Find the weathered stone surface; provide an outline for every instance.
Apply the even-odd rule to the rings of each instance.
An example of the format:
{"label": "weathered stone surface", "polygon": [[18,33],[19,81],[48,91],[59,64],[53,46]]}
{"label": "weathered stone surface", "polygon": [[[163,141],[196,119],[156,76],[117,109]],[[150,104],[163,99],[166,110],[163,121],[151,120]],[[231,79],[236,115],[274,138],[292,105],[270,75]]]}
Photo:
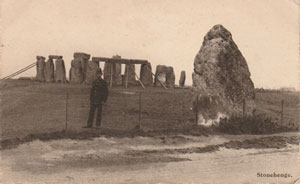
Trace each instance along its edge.
{"label": "weathered stone surface", "polygon": [[37,71],[35,80],[42,82],[46,81],[45,80],[45,76],[44,72],[45,68],[45,57],[41,56],[37,56],[37,63],[36,67]]}
{"label": "weathered stone surface", "polygon": [[105,63],[104,68],[104,79],[108,82],[106,83],[110,84],[111,78],[111,71],[113,72],[112,79],[112,84],[115,85],[122,85],[121,68],[121,64],[117,63]]}
{"label": "weathered stone surface", "polygon": [[83,58],[83,59],[88,61],[90,58],[90,54],[82,53],[84,52],[76,52],[73,54],[74,58]]}
{"label": "weathered stone surface", "polygon": [[161,82],[164,84],[165,84],[166,87],[171,88],[175,86],[175,76],[174,72],[173,67],[171,67],[163,65],[157,65],[156,69],[155,78],[155,85],[156,87],[160,87],[161,85],[160,81]]}
{"label": "weathered stone surface", "polygon": [[117,54],[117,55],[112,56],[113,59],[121,59],[122,57],[121,56]]}
{"label": "weathered stone surface", "polygon": [[[121,70],[121,63],[115,63],[113,66],[113,85],[122,85],[122,81]],[[121,59],[121,56],[117,55],[116,55],[111,58],[114,58]]]}
{"label": "weathered stone surface", "polygon": [[128,83],[128,84],[133,85],[137,85],[138,83],[138,82],[135,77],[135,65],[133,64],[126,64],[125,71],[125,80],[127,77]]}
{"label": "weathered stone surface", "polygon": [[84,78],[83,74],[82,63],[81,64],[82,59],[80,58],[75,58],[73,61],[72,59],[71,66],[69,74],[69,77],[70,83],[77,84],[79,84],[83,82]]}
{"label": "weathered stone surface", "polygon": [[43,56],[36,56],[36,59],[39,60],[44,60],[44,62],[46,58]]}
{"label": "weathered stone surface", "polygon": [[82,60],[81,61],[83,76],[83,80],[85,79],[86,75],[87,64],[90,58],[90,55],[85,53],[80,52],[76,52],[73,54],[74,58]]}
{"label": "weathered stone surface", "polygon": [[206,125],[210,125],[216,122],[218,122],[221,117],[229,116],[233,114],[241,114],[243,110],[243,99],[246,103],[246,114],[251,114],[255,106],[254,102],[255,96],[253,83],[250,77],[250,73],[245,59],[234,42],[231,33],[221,25],[216,25],[207,33],[200,49],[194,60],[193,87],[193,98],[194,110],[198,117],[198,124]]}
{"label": "weathered stone surface", "polygon": [[151,86],[153,85],[153,81],[152,68],[150,63],[146,63],[148,64],[142,64],[141,66],[140,75],[140,79],[145,86]]}
{"label": "weathered stone surface", "polygon": [[110,84],[111,78],[111,70],[113,70],[113,63],[105,63],[104,66],[104,72],[103,70],[104,74],[104,81],[105,79],[107,83]]}
{"label": "weathered stone surface", "polygon": [[121,70],[121,65],[120,63],[116,63],[115,65],[114,63],[114,67],[113,69],[114,73],[113,82],[114,85],[122,85],[122,81]]}
{"label": "weathered stone surface", "polygon": [[45,64],[44,73],[45,77],[45,81],[48,82],[54,82],[54,64],[52,59],[50,57]]}
{"label": "weathered stone surface", "polygon": [[56,59],[55,64],[55,82],[65,83],[66,81],[66,73],[64,61],[63,59]]}
{"label": "weathered stone surface", "polygon": [[186,78],[186,72],[185,71],[181,71],[180,77],[179,84],[181,87],[184,87]]}
{"label": "weathered stone surface", "polygon": [[173,88],[175,85],[175,76],[174,72],[173,67],[167,67],[166,80],[166,86],[169,88]]}
{"label": "weathered stone surface", "polygon": [[125,81],[126,79],[124,73],[122,76],[121,74],[122,80],[122,85],[125,85]]}
{"label": "weathered stone surface", "polygon": [[54,55],[49,55],[48,58],[55,59],[62,59],[63,57],[64,56]]}
{"label": "weathered stone surface", "polygon": [[161,83],[166,84],[166,76],[167,66],[163,65],[157,65],[156,68],[155,77],[155,81],[154,83],[155,87],[159,87],[162,86]]}
{"label": "weathered stone surface", "polygon": [[96,72],[99,67],[99,63],[94,61],[88,61],[87,63],[86,74],[84,82],[84,84],[92,84],[95,79],[97,79],[96,74]]}

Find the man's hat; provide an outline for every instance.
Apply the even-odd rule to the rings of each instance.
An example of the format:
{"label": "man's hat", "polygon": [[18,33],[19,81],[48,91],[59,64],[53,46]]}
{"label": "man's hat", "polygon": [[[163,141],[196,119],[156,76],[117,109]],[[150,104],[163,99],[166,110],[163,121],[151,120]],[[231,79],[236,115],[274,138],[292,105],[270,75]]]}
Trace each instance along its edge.
{"label": "man's hat", "polygon": [[98,68],[96,72],[96,75],[98,75],[98,74],[102,75],[102,71],[101,68]]}

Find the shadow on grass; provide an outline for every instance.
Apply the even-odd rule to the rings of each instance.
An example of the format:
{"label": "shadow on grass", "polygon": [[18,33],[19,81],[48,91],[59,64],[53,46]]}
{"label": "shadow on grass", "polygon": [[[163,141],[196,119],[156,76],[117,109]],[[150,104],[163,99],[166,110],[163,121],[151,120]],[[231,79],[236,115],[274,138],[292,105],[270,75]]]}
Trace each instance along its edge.
{"label": "shadow on grass", "polygon": [[296,123],[283,124],[264,114],[260,114],[262,115],[248,116],[243,117],[238,115],[234,115],[227,119],[222,119],[219,124],[218,130],[222,132],[229,134],[251,134],[255,135],[260,134],[270,134],[284,132],[289,132],[298,131],[300,126]]}

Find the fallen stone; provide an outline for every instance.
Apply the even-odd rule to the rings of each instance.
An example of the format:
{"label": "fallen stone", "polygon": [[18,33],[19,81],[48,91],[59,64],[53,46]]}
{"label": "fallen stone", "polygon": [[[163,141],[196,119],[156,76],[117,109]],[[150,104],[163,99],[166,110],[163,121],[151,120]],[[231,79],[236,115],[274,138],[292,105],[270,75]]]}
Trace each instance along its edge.
{"label": "fallen stone", "polygon": [[18,80],[33,80],[29,77],[19,77]]}
{"label": "fallen stone", "polygon": [[217,123],[221,119],[232,115],[233,114],[242,114],[243,108],[243,102],[245,99],[245,114],[251,114],[255,107],[254,101],[255,97],[254,87],[246,61],[242,54],[233,40],[230,32],[221,25],[215,25],[206,35],[199,52],[197,54],[194,61],[194,72],[192,76],[193,80],[193,98],[194,110],[198,118],[198,124],[208,126]]}

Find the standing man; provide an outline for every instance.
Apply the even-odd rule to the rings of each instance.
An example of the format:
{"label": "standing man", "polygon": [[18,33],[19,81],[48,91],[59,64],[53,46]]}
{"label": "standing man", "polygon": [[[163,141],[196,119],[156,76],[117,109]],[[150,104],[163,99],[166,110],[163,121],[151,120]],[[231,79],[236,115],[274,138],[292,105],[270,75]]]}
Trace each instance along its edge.
{"label": "standing man", "polygon": [[96,128],[100,128],[102,113],[102,105],[107,101],[108,93],[108,87],[106,81],[102,79],[102,71],[100,67],[96,72],[96,75],[97,79],[93,81],[92,87],[90,93],[90,109],[89,116],[87,124],[87,126],[82,127],[85,128],[92,128],[93,125],[94,115],[97,108],[97,113]]}

